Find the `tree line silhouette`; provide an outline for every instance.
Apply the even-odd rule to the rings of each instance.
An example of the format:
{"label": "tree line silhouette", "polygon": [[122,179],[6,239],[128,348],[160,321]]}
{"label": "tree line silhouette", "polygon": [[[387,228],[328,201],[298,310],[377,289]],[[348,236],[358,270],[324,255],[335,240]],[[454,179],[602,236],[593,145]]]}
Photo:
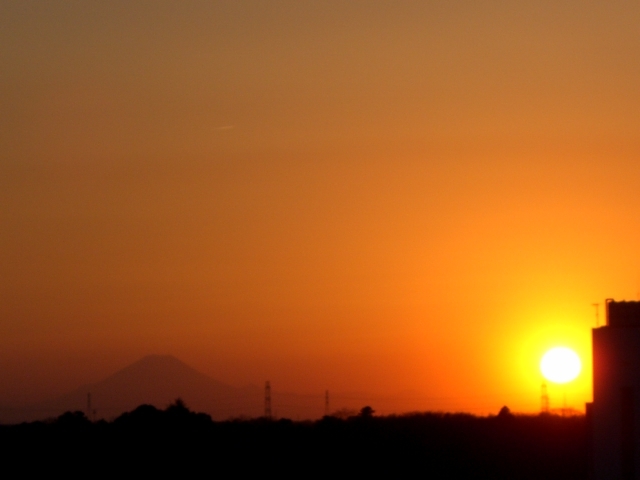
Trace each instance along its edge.
{"label": "tree line silhouette", "polygon": [[584,416],[563,417],[552,415],[513,415],[504,407],[497,416],[479,417],[468,414],[424,413],[384,416],[375,416],[372,407],[364,407],[359,414],[344,418],[328,416],[316,421],[271,420],[266,418],[213,421],[209,415],[190,411],[180,399],[163,410],[147,404],[110,421],[90,422],[82,412],[66,412],[55,420],[0,426],[0,449],[5,467],[16,464],[24,475],[44,469],[86,476],[90,472],[159,475],[171,472],[183,475],[235,475],[272,473],[282,476],[307,476],[317,474],[364,475],[368,474],[419,475],[427,479],[587,479],[587,430]]}

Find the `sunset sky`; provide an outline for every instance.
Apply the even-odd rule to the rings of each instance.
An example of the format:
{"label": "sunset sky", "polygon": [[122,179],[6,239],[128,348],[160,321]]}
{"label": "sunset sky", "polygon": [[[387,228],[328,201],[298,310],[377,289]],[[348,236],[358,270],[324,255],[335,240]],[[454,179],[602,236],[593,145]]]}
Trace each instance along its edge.
{"label": "sunset sky", "polygon": [[567,387],[550,387],[552,408],[560,406],[562,394],[578,410],[591,398],[590,337],[598,302],[602,321],[604,298],[638,300],[640,279],[640,3],[619,0],[489,1],[52,1],[0,0],[0,406],[38,401],[99,380],[149,353],[171,354],[212,377],[235,386],[271,381],[272,389],[299,393],[356,392],[397,398],[397,410],[438,409],[494,414],[505,404],[515,411],[532,412],[540,409],[540,357],[550,347],[561,345],[576,349],[585,364],[581,376]]}

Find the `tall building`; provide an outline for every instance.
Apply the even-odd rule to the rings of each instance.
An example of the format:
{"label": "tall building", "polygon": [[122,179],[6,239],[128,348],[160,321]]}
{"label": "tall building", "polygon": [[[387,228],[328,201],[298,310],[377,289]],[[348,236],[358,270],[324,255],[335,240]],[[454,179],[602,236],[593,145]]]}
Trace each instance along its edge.
{"label": "tall building", "polygon": [[593,403],[587,406],[587,414],[590,422],[592,439],[591,448],[591,471],[593,480],[623,480],[640,479],[640,302],[617,302],[608,298],[606,302],[606,325],[592,330],[593,365]]}

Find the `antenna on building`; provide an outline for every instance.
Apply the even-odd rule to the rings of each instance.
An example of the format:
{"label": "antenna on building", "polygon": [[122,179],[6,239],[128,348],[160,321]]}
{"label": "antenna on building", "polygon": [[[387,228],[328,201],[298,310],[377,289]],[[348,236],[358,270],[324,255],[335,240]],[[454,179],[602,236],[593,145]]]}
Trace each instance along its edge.
{"label": "antenna on building", "polygon": [[327,389],[325,392],[325,416],[329,416],[330,414],[329,394],[329,392]]}
{"label": "antenna on building", "polygon": [[610,307],[610,303],[614,302],[614,299],[612,298],[606,298],[605,301],[605,315],[606,323],[604,323],[608,326],[609,325],[610,313],[609,309]]}
{"label": "antenna on building", "polygon": [[541,386],[541,413],[545,414],[549,413],[549,399],[547,391],[547,387],[546,383],[543,382]]}
{"label": "antenna on building", "polygon": [[271,389],[270,382],[266,380],[265,387],[265,418],[270,419],[272,418],[271,399]]}
{"label": "antenna on building", "polygon": [[595,309],[596,328],[600,327],[599,326],[599,303],[593,303],[592,305]]}

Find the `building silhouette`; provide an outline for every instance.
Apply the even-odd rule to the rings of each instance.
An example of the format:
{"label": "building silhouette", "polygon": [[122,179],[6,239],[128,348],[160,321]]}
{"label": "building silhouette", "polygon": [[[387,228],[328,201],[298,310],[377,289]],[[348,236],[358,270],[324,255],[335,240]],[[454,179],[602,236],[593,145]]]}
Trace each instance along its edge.
{"label": "building silhouette", "polygon": [[593,403],[587,405],[587,413],[591,430],[591,479],[596,480],[623,480],[640,479],[640,301],[617,302],[609,298],[606,302],[606,325],[592,330],[593,365]]}

